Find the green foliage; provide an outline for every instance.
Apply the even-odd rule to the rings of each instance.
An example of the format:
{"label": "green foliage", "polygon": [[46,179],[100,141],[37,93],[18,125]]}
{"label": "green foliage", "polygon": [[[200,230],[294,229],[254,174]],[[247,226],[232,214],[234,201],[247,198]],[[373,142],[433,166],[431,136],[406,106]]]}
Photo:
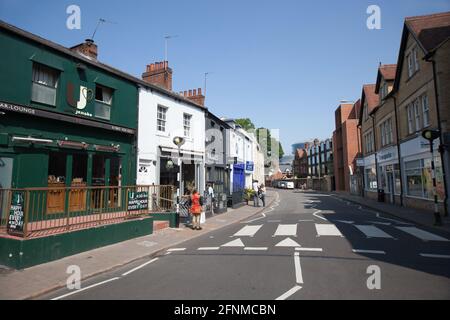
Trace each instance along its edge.
{"label": "green foliage", "polygon": [[249,118],[242,118],[240,119],[236,119],[235,122],[245,130],[247,131],[254,130],[255,128],[255,126]]}
{"label": "green foliage", "polygon": [[244,199],[247,200],[251,200],[255,194],[255,191],[252,189],[245,188],[244,191]]}

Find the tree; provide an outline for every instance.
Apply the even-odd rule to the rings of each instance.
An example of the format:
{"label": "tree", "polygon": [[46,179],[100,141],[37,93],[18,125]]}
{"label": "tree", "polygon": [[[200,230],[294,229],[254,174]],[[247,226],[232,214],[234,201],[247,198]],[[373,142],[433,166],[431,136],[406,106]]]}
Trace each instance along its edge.
{"label": "tree", "polygon": [[255,126],[249,118],[242,118],[240,119],[236,119],[235,122],[245,130],[248,131],[254,130],[255,128]]}

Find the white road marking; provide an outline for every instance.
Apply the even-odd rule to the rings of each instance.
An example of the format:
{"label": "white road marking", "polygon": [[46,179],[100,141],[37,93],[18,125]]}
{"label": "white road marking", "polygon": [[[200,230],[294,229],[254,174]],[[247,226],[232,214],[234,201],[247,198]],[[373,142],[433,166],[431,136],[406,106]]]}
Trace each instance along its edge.
{"label": "white road marking", "polygon": [[314,222],[314,220],[310,219],[307,219],[303,220],[297,220],[300,222]]}
{"label": "white road marking", "polygon": [[123,276],[127,276],[129,274],[138,270],[155,261],[159,259],[157,258],[155,258],[141,265],[126,272],[121,275]]}
{"label": "white road marking", "polygon": [[303,284],[303,279],[301,267],[300,260],[300,256],[299,252],[295,252],[294,257],[294,262],[296,274],[296,283],[299,284]]}
{"label": "white road marking", "polygon": [[324,250],[321,248],[306,248],[302,247],[300,248],[295,248],[296,251],[300,251],[313,252],[321,252]]}
{"label": "white road marking", "polygon": [[165,255],[169,255],[173,252],[166,252]]}
{"label": "white road marking", "polygon": [[231,241],[221,246],[222,247],[245,247],[245,246],[240,238],[237,239],[232,241]]}
{"label": "white road marking", "polygon": [[433,258],[437,258],[450,259],[450,255],[446,255],[432,254],[420,253],[420,256],[425,257]]}
{"label": "white road marking", "polygon": [[380,225],[384,225],[389,226],[393,224],[391,223],[383,222],[371,221],[367,221],[370,223]]}
{"label": "white road marking", "polygon": [[353,224],[356,222],[352,221],[341,220],[337,220],[335,221],[347,224]]}
{"label": "white road marking", "polygon": [[248,225],[241,229],[236,233],[232,236],[238,237],[245,236],[253,237],[259,230],[263,225],[256,225],[252,226]]}
{"label": "white road marking", "polygon": [[166,250],[169,252],[173,252],[184,251],[187,249],[185,248],[174,248]]}
{"label": "white road marking", "polygon": [[101,283],[94,284],[90,286],[74,291],[60,296],[52,299],[50,300],[59,300],[64,298],[78,293],[84,291],[101,285],[112,281],[120,279],[120,277],[116,277],[114,278],[100,282]]}
{"label": "white road marking", "polygon": [[409,234],[424,241],[446,241],[444,242],[450,241],[447,239],[442,237],[423,230],[419,229],[415,227],[396,227],[396,228]]}
{"label": "white road marking", "polygon": [[394,222],[400,224],[405,224],[410,225],[410,223],[406,223],[402,221],[388,218],[382,217],[378,211],[376,214],[377,218],[378,218],[389,221]]}
{"label": "white road marking", "polygon": [[342,238],[342,234],[341,233],[334,224],[315,224],[316,229],[318,237],[319,236],[341,236]]}
{"label": "white road marking", "polygon": [[353,249],[351,250],[355,253],[363,253],[380,254],[386,254],[386,252],[385,251],[377,250],[371,250],[357,249]]}
{"label": "white road marking", "polygon": [[275,233],[274,236],[297,236],[297,224],[279,224]]}
{"label": "white road marking", "polygon": [[355,227],[363,233],[369,238],[389,238],[391,239],[394,238],[382,230],[374,226],[370,225],[355,225]]}
{"label": "white road marking", "polygon": [[266,247],[245,247],[244,250],[249,251],[265,251],[269,249]]}
{"label": "white road marking", "polygon": [[274,300],[285,300],[294,294],[302,288],[302,287],[297,285],[295,286],[279,297]]}
{"label": "white road marking", "polygon": [[250,220],[242,222],[241,223],[241,224],[245,224],[252,223],[252,222],[260,220],[266,218],[266,217],[264,214],[263,216]]}
{"label": "white road marking", "polygon": [[315,212],[314,211],[313,216],[316,216],[314,217],[318,218],[322,220],[327,221],[329,220],[323,217],[318,215],[321,211],[322,210],[319,210]]}
{"label": "white road marking", "polygon": [[196,250],[201,251],[209,251],[218,250],[221,248],[219,247],[201,247]]}
{"label": "white road marking", "polygon": [[278,223],[282,221],[280,220],[269,220],[266,222],[271,223]]}
{"label": "white road marking", "polygon": [[275,247],[301,247],[298,243],[290,238],[287,238],[283,240],[282,241],[275,245]]}

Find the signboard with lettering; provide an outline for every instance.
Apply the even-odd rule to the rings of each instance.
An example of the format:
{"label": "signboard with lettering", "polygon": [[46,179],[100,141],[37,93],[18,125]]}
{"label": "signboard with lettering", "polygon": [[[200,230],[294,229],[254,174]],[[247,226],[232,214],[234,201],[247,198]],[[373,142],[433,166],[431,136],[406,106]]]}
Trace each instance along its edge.
{"label": "signboard with lettering", "polygon": [[127,211],[132,211],[147,210],[148,208],[148,192],[142,192],[128,191],[128,198]]}
{"label": "signboard with lettering", "polygon": [[254,171],[254,163],[251,161],[247,161],[246,164],[246,169],[244,170],[249,171]]}
{"label": "signboard with lettering", "polygon": [[14,192],[12,195],[10,210],[9,218],[7,224],[7,232],[10,234],[23,235],[24,225],[24,196],[23,192]]}

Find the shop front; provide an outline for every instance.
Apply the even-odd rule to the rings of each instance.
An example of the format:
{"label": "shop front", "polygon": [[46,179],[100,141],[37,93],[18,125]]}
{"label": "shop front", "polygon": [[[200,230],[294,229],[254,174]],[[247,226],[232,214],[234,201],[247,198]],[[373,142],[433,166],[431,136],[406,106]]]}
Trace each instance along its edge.
{"label": "shop front", "polygon": [[364,158],[364,184],[365,196],[372,199],[376,199],[377,197],[378,184],[377,179],[376,163],[375,154],[370,155]]}
{"label": "shop front", "polygon": [[[431,161],[432,157],[430,150],[429,142],[420,136],[400,144],[402,159],[402,168],[404,191],[404,200],[405,206],[432,211],[434,203],[433,202],[434,196]],[[445,197],[445,190],[443,178],[442,164],[440,155],[437,151],[440,143],[439,139],[434,141],[434,158],[436,173],[436,190],[441,210],[442,204]]]}
{"label": "shop front", "polygon": [[397,147],[392,145],[391,147],[385,148],[377,152],[378,176],[378,189],[382,189],[385,195],[384,201],[394,204],[396,203],[400,203],[401,187],[401,181]]}

